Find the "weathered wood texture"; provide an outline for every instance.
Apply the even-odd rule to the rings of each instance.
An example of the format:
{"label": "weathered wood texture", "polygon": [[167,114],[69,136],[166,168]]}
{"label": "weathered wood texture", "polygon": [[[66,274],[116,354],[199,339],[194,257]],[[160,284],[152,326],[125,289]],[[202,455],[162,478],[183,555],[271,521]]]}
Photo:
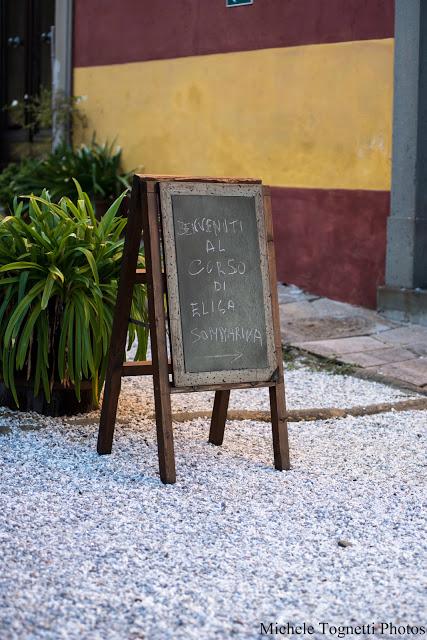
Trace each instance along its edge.
{"label": "weathered wood texture", "polygon": [[209,391],[218,391],[230,389],[246,389],[263,388],[275,386],[277,382],[271,381],[261,382],[254,383],[250,382],[232,383],[205,385],[196,385],[185,387],[171,387],[171,394],[185,393]]}
{"label": "weathered wood texture", "polygon": [[166,321],[164,303],[165,292],[163,279],[158,217],[158,196],[156,183],[142,182],[146,190],[147,206],[146,210],[147,214],[143,216],[144,245],[147,275],[147,292],[152,358],[158,452],[161,481],[165,483],[174,483],[176,479],[172,423],[169,374],[169,365],[167,352],[166,331]]}
{"label": "weathered wood texture", "polygon": [[[136,376],[153,375],[154,371],[153,365],[152,361],[129,361],[123,363],[122,376]],[[172,373],[172,366],[169,361],[168,366],[169,373]]]}
{"label": "weathered wood texture", "polygon": [[[163,482],[174,483],[176,478],[173,442],[169,373],[171,369],[167,354],[164,305],[165,281],[162,271],[158,216],[158,198],[154,183],[141,180],[135,175],[132,192],[131,207],[126,233],[118,292],[114,316],[104,397],[102,406],[97,449],[100,454],[111,453],[118,401],[122,375],[153,375],[160,475]],[[141,362],[124,362],[126,341],[134,285],[141,283],[146,284],[148,293],[148,309],[153,360]],[[146,270],[137,269],[138,256],[142,232],[144,230]]]}
{"label": "weathered wood texture", "polygon": [[[136,270],[135,279],[135,284],[147,284],[147,274],[146,269],[138,269]],[[162,273],[163,283],[164,281],[164,287],[166,287],[166,280],[165,275],[166,274]]]}
{"label": "weathered wood texture", "polygon": [[[263,211],[262,187],[258,184],[205,184],[190,182],[173,182],[160,184],[164,249],[167,278],[169,318],[174,369],[174,383],[176,387],[200,386],[241,382],[266,382],[272,380],[277,368],[272,321],[266,235]],[[210,228],[192,232],[191,226],[201,219],[216,222],[215,232]],[[243,336],[245,332],[257,337],[245,341]],[[232,337],[222,338],[227,331],[232,332]],[[232,305],[232,313],[227,313],[227,304]],[[194,272],[194,263],[199,270]]]}
{"label": "weathered wood texture", "polygon": [[108,361],[98,437],[97,450],[99,454],[111,454],[118,399],[120,394],[122,370],[124,360],[129,319],[142,229],[141,204],[144,209],[146,205],[146,198],[142,198],[140,179],[135,177],[133,183],[130,213],[128,220],[116,304],[114,314]]}
{"label": "weathered wood texture", "polygon": [[275,468],[279,470],[290,470],[290,463],[287,422],[286,416],[285,392],[283,366],[283,360],[281,340],[278,298],[276,276],[276,267],[271,206],[271,199],[270,190],[264,186],[263,190],[264,198],[264,212],[266,228],[268,258],[270,279],[270,286],[276,354],[278,370],[278,379],[276,385],[269,388],[271,415],[274,458]]}
{"label": "weathered wood texture", "polygon": [[222,445],[224,436],[225,425],[226,421],[230,394],[230,389],[226,389],[228,390],[216,391],[215,395],[213,411],[211,421],[209,437],[209,442],[216,445]]}
{"label": "weathered wood texture", "polygon": [[165,181],[170,182],[172,181],[187,182],[216,183],[235,184],[261,184],[262,180],[251,178],[237,178],[221,177],[215,178],[211,177],[189,176],[173,176],[167,175],[145,174],[137,174],[137,177],[141,180],[146,181],[161,182]]}
{"label": "weathered wood texture", "polygon": [[[168,176],[134,176],[130,213],[128,221],[117,299],[114,316],[104,396],[101,413],[97,450],[101,454],[111,453],[118,400],[121,386],[121,377],[129,375],[153,375],[160,476],[163,483],[174,483],[176,479],[170,393],[216,390],[209,439],[213,444],[222,445],[231,389],[269,387],[273,438],[274,459],[275,467],[281,470],[290,468],[286,416],[285,395],[276,281],[270,195],[267,189],[262,190],[266,231],[268,265],[277,367],[276,375],[271,380],[263,382],[244,382],[174,388],[169,379],[173,367],[167,355],[166,317],[164,303],[166,288],[166,279],[162,269],[161,242],[159,224],[159,182],[163,180],[258,184],[260,180],[240,179],[222,179]],[[126,341],[133,290],[133,286],[138,283],[146,284],[152,355],[152,361],[124,362]],[[146,270],[137,269],[138,256],[142,230],[144,234]]]}

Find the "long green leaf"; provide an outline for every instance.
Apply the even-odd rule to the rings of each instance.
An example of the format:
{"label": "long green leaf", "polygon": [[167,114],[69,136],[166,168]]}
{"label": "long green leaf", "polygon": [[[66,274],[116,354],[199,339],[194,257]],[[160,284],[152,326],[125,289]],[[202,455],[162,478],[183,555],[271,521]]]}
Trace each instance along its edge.
{"label": "long green leaf", "polygon": [[80,252],[85,255],[93,275],[94,279],[97,284],[99,284],[99,276],[97,267],[94,259],[92,254],[88,249],[81,247],[77,247],[75,251]]}
{"label": "long green leaf", "polygon": [[56,276],[63,284],[65,280],[64,275],[56,266],[52,265],[49,268],[50,273],[54,276]]}
{"label": "long green leaf", "polygon": [[52,295],[52,291],[56,281],[56,279],[54,275],[50,273],[47,278],[44,287],[41,302],[41,306],[42,310],[46,309],[48,305]]}
{"label": "long green leaf", "polygon": [[28,280],[29,275],[29,271],[22,271],[19,278],[18,293],[18,303],[22,300]]}
{"label": "long green leaf", "polygon": [[28,262],[22,261],[24,262],[12,262],[6,265],[0,267],[0,273],[3,273],[16,270],[23,270],[27,269],[45,272],[45,269],[36,263],[32,262]]}
{"label": "long green leaf", "polygon": [[8,322],[4,337],[4,345],[8,347],[13,337],[16,337],[18,333],[23,320],[26,315],[31,304],[34,301],[44,288],[44,282],[40,282],[35,285],[32,288],[17,305]]}
{"label": "long green leaf", "polygon": [[115,217],[124,198],[127,194],[126,190],[114,201],[105,214],[99,224],[98,229],[98,234],[101,238],[106,234]]}
{"label": "long green leaf", "polygon": [[22,369],[26,361],[27,356],[31,337],[35,324],[41,312],[41,304],[37,303],[31,313],[28,319],[25,324],[20,337],[17,343],[17,347],[16,362],[17,369]]}
{"label": "long green leaf", "polygon": [[[84,189],[78,190],[79,204],[64,197],[58,204],[51,201],[51,197],[40,182],[40,195],[29,199],[28,214],[24,217],[17,215],[0,220],[0,364],[4,383],[10,386],[15,384],[15,375],[26,366],[31,370],[35,393],[42,393],[50,399],[51,382],[55,380],[74,383],[76,396],[80,397],[82,379],[91,378],[94,402],[98,401],[100,388],[105,378],[108,350],[111,339],[112,324],[123,251],[123,240],[120,236],[127,221],[117,216],[124,194],[118,198],[100,222],[96,220],[90,200]],[[86,164],[87,178],[103,190],[105,172],[118,167],[118,155],[114,154],[110,163],[92,173],[90,152],[86,149],[81,152],[81,160]],[[146,315],[145,288],[135,287],[131,316],[143,320]],[[146,328],[130,326],[129,341],[137,340],[137,354],[145,353],[148,334]],[[56,330],[52,323],[54,311],[60,314]],[[112,147],[106,151],[99,147],[100,159],[107,151],[112,153]],[[34,191],[32,186],[20,193]],[[35,351],[33,360],[30,351]],[[15,211],[20,207],[16,202]],[[144,263],[141,255],[139,263]]]}

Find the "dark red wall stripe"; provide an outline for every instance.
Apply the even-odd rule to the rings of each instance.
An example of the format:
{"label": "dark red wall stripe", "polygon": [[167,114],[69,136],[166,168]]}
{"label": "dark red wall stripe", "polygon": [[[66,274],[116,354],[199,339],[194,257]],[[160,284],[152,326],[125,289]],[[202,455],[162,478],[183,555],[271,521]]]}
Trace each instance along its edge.
{"label": "dark red wall stripe", "polygon": [[253,5],[226,9],[225,0],[75,0],[74,62],[77,67],[111,64],[256,49],[393,37],[394,0],[255,0]]}
{"label": "dark red wall stripe", "polygon": [[295,284],[310,292],[359,305],[375,308],[377,286],[384,283],[386,240],[386,222],[390,207],[390,195],[389,191],[331,190],[291,188],[272,188],[272,204],[278,277],[280,281]]}

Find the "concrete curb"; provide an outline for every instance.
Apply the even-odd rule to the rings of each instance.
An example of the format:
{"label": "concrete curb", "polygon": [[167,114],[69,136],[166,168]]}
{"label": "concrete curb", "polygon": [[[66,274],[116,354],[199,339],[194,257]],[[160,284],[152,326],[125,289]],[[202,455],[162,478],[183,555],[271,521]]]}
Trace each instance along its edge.
{"label": "concrete curb", "polygon": [[[382,403],[364,406],[358,406],[346,409],[330,408],[314,408],[294,410],[288,411],[287,418],[290,422],[311,421],[344,418],[350,416],[358,417],[368,415],[373,415],[392,411],[399,412],[414,410],[427,410],[427,398],[420,398],[396,402]],[[270,411],[230,410],[227,415],[227,420],[249,420],[265,422],[271,422]],[[187,412],[177,412],[173,414],[173,422],[185,422],[200,418],[207,419],[211,417],[212,411],[205,411]],[[149,418],[154,420],[154,415],[150,415]]]}

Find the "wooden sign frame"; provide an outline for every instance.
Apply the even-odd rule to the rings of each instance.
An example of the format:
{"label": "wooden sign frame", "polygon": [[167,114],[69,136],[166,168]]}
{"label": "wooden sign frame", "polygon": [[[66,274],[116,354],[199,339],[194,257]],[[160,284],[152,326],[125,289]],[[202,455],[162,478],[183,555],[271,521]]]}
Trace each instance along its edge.
{"label": "wooden sign frame", "polygon": [[[163,269],[160,191],[163,182],[202,183],[206,185],[262,185],[260,180],[202,178],[175,176],[135,175],[132,189],[131,204],[126,231],[122,263],[112,331],[98,437],[97,450],[100,455],[111,453],[122,376],[151,375],[153,380],[160,476],[163,483],[175,483],[176,477],[172,422],[171,393],[216,390],[208,442],[220,446],[223,440],[230,393],[231,389],[269,387],[275,469],[282,470],[290,468],[281,342],[271,210],[271,198],[269,189],[262,186],[266,254],[271,302],[271,309],[275,365],[273,373],[268,380],[243,380],[218,384],[209,383],[201,385],[179,386],[169,377],[174,368],[168,360],[167,337],[167,320],[164,301],[168,294],[166,278]],[[134,362],[124,362],[133,288],[137,284],[146,284],[152,357],[152,361]],[[146,270],[137,269],[138,257],[142,233],[144,241]]]}
{"label": "wooden sign frame", "polygon": [[[229,383],[270,381],[276,374],[277,366],[275,350],[267,253],[266,231],[263,211],[262,186],[258,184],[249,185],[188,182],[172,182],[160,182],[161,221],[162,219],[163,243],[167,282],[169,322],[173,367],[173,379],[175,387],[202,386]],[[203,372],[188,372],[185,367],[177,266],[176,243],[172,206],[172,197],[176,195],[246,197],[254,199],[257,228],[257,236],[260,258],[260,268],[263,292],[263,300],[266,337],[267,368],[237,369]]]}

